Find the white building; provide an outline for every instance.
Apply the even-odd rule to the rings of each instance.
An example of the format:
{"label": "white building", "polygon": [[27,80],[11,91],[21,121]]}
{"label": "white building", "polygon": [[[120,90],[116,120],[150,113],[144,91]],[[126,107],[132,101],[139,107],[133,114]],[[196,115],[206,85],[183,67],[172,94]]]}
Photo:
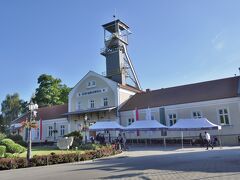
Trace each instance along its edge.
{"label": "white building", "polygon": [[[104,41],[105,47],[101,50],[101,54],[106,57],[106,76],[90,71],[76,84],[70,93],[68,105],[59,106],[55,106],[47,108],[39,108],[39,115],[43,118],[42,131],[42,139],[39,135],[39,131],[37,129],[33,138],[36,141],[55,141],[60,137],[69,132],[81,130],[86,126],[88,126],[98,121],[116,121],[125,127],[136,120],[136,109],[138,110],[139,120],[146,119],[147,112],[151,111],[150,119],[154,119],[165,125],[170,126],[175,123],[179,118],[195,118],[204,117],[216,124],[222,125],[222,130],[223,144],[238,144],[240,140],[240,76],[174,87],[156,90],[150,90],[142,91],[135,71],[127,51],[129,28],[126,24],[119,20],[117,20],[103,25],[104,31]],[[140,133],[140,137],[133,134],[129,135],[128,138],[139,139],[152,138],[159,139],[163,138],[160,132],[154,132],[152,133]],[[19,118],[13,122],[13,126],[19,127],[19,122],[23,121],[28,115]],[[168,138],[179,138],[179,132],[168,132]],[[198,136],[199,132],[187,132],[184,137]],[[211,134],[215,135],[218,133],[212,130]],[[90,134],[86,132],[87,137],[94,134]],[[26,134],[24,130],[21,135]]]}
{"label": "white building", "polygon": [[[58,139],[63,137],[64,135],[69,133],[69,123],[67,119],[63,114],[68,112],[68,106],[66,105],[56,105],[58,106],[54,106],[39,108],[37,111],[38,116],[36,122],[38,127],[36,129],[32,128],[32,138],[33,142],[56,142]],[[13,121],[11,127],[12,133],[20,134],[23,138],[26,142],[28,138],[27,128],[22,127],[22,125],[23,121],[28,121],[31,113],[27,113],[22,116],[18,118]]]}
{"label": "white building", "polygon": [[[139,109],[139,120],[146,119],[146,114],[149,109],[151,112],[151,118],[157,120],[164,125],[171,126],[179,119],[197,118],[204,117],[211,121],[211,122],[222,126],[221,134],[223,142],[223,144],[238,144],[240,140],[240,77],[238,76],[229,78],[216,80],[186,85],[168,88],[150,91],[150,90],[137,94],[128,100],[120,109],[121,124],[125,126],[129,125],[135,118],[134,113],[136,108]],[[179,132],[168,132],[168,137],[180,138]],[[198,136],[200,132],[185,132],[185,137]],[[161,138],[160,133],[155,133],[151,138]],[[215,136],[219,135],[217,131],[211,131],[210,133]],[[137,136],[131,136],[135,138]]]}

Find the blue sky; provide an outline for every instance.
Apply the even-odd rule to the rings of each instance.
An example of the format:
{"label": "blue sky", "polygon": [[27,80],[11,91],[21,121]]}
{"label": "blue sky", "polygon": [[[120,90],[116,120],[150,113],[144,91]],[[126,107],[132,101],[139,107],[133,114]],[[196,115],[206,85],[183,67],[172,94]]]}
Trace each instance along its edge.
{"label": "blue sky", "polygon": [[0,0],[0,102],[4,99],[7,93],[19,92],[21,98],[28,100],[37,86],[37,79],[40,74],[46,73],[62,79],[63,83],[71,87],[75,85],[90,69],[100,73],[105,72],[105,58],[98,53],[103,46],[103,30],[101,25],[111,21],[116,8],[116,16],[129,25],[133,33],[130,37],[129,48],[129,53],[143,88],[155,89],[203,81],[228,77],[239,74],[238,69],[240,65],[240,1],[226,0],[201,0],[197,1],[159,0],[153,1],[142,0],[122,1],[90,0],[86,1],[40,0],[33,1],[29,0]]}

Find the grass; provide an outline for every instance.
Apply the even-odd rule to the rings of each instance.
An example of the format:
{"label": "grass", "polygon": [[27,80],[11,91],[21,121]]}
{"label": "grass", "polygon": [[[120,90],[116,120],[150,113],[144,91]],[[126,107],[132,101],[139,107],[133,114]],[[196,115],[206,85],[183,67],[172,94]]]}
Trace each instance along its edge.
{"label": "grass", "polygon": [[[60,150],[56,148],[52,147],[46,147],[43,146],[39,147],[33,147],[32,150],[32,156],[37,155],[48,155],[52,153],[52,152],[56,154],[65,154],[78,152],[81,153],[84,151],[82,150]],[[26,157],[27,152],[23,152],[25,153],[22,153],[18,156],[21,157]]]}

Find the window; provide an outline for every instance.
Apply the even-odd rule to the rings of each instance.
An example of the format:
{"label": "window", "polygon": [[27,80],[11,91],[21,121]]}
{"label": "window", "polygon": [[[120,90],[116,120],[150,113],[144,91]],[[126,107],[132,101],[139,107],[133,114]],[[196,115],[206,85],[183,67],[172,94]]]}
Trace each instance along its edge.
{"label": "window", "polygon": [[96,85],[96,81],[89,81],[87,84],[88,89],[89,88],[97,86]]}
{"label": "window", "polygon": [[222,125],[229,125],[230,124],[229,121],[229,116],[228,109],[224,108],[225,109],[220,109],[218,110],[220,122]]}
{"label": "window", "polygon": [[77,110],[80,110],[81,108],[81,102],[79,100],[77,103]]}
{"label": "window", "polygon": [[60,128],[60,134],[61,136],[65,135],[65,125],[61,125]]}
{"label": "window", "polygon": [[170,125],[171,126],[176,123],[177,119],[177,117],[175,113],[170,114],[168,115],[169,119]]}
{"label": "window", "polygon": [[94,108],[94,100],[90,100],[90,108]]}
{"label": "window", "polygon": [[103,98],[103,104],[104,106],[108,106],[108,98]]}
{"label": "window", "polygon": [[199,111],[194,112],[192,114],[193,118],[202,118],[202,113]]}
{"label": "window", "polygon": [[134,118],[129,118],[128,121],[128,125],[130,125],[134,122]]}
{"label": "window", "polygon": [[48,136],[51,137],[52,137],[53,133],[53,128],[54,127],[50,126],[48,128]]}

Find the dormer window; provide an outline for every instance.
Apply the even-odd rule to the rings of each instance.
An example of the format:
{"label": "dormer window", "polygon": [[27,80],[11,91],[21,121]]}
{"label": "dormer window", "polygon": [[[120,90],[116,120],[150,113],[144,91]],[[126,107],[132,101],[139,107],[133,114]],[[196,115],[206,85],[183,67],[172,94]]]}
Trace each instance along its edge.
{"label": "dormer window", "polygon": [[93,81],[89,81],[87,84],[87,88],[91,88],[96,86],[96,81],[92,80]]}

